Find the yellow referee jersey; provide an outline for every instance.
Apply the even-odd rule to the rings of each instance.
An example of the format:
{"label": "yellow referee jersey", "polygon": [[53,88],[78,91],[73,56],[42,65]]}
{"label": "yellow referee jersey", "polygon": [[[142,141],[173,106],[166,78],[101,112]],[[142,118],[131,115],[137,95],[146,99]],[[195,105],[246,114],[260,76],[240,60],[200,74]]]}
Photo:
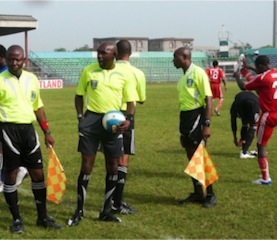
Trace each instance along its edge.
{"label": "yellow referee jersey", "polygon": [[[143,102],[146,100],[146,81],[145,74],[139,69],[131,65],[129,61],[119,60],[116,63],[116,64],[121,65],[126,68],[128,69],[129,68],[130,73],[133,74],[134,80],[136,85],[137,99],[136,101]],[[121,109],[121,110],[126,111],[127,109],[127,104],[125,100],[126,99],[123,99],[123,103]],[[136,102],[135,103],[136,105]]]}
{"label": "yellow referee jersey", "polygon": [[123,99],[127,102],[132,102],[137,100],[136,86],[128,70],[122,66],[116,65],[112,70],[101,69],[98,63],[93,63],[83,69],[80,78],[76,91],[76,95],[85,96],[86,98],[86,106],[88,110],[98,113],[105,113],[111,110],[120,110],[122,105]]}
{"label": "yellow referee jersey", "polygon": [[192,63],[189,68],[181,78],[178,83],[177,87],[179,94],[179,103],[180,111],[187,111],[196,109],[205,105],[205,100],[206,96],[212,96],[212,94],[209,81],[208,76],[204,70],[198,66]]}
{"label": "yellow referee jersey", "polygon": [[13,75],[7,70],[0,74],[0,122],[5,122],[23,124],[29,124],[35,121],[36,119],[34,112],[44,105],[40,97],[39,85],[37,77],[33,74],[29,72],[23,70],[21,75],[19,79]]}

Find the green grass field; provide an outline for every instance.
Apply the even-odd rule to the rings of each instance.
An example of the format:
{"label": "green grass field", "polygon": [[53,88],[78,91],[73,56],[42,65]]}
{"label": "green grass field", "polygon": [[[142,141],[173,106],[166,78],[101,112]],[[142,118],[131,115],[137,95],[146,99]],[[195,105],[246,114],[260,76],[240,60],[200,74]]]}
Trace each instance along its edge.
{"label": "green grass field", "polygon": [[[192,190],[192,185],[190,177],[184,173],[184,167],[188,162],[184,150],[180,147],[178,129],[179,117],[176,84],[147,85],[147,100],[144,105],[138,105],[136,116],[136,155],[131,157],[125,194],[125,200],[140,212],[132,215],[122,216],[122,223],[101,222],[97,219],[104,197],[104,184],[105,172],[103,155],[99,152],[89,184],[85,207],[85,217],[77,227],[66,227],[67,220],[74,212],[76,205],[76,184],[80,166],[80,154],[76,151],[78,142],[77,121],[74,106],[75,88],[67,88],[60,90],[42,90],[42,95],[52,134],[56,141],[55,148],[57,154],[64,167],[67,178],[67,190],[60,205],[48,202],[48,213],[56,218],[57,222],[64,224],[65,228],[60,231],[40,229],[35,226],[36,218],[36,209],[31,190],[29,178],[25,179],[23,184],[19,186],[19,201],[21,213],[25,224],[25,232],[20,235],[14,235],[10,233],[11,218],[2,193],[0,199],[0,239],[153,239],[268,239],[277,238],[277,203],[276,199],[277,187],[277,150],[276,145],[277,136],[275,132],[268,146],[270,171],[273,182],[273,186],[258,186],[251,184],[252,180],[257,179],[260,173],[256,159],[239,159],[239,149],[234,145],[231,131],[229,110],[234,96],[239,90],[236,84],[228,81],[228,89],[225,95],[220,117],[213,116],[211,125],[212,135],[208,142],[207,148],[219,174],[219,180],[214,186],[218,202],[214,208],[205,209],[201,206],[192,204],[184,206],[176,204],[178,200],[186,197]],[[37,128],[40,134],[45,166],[47,166],[47,150],[44,145],[41,130]],[[255,149],[255,140],[251,148]]]}

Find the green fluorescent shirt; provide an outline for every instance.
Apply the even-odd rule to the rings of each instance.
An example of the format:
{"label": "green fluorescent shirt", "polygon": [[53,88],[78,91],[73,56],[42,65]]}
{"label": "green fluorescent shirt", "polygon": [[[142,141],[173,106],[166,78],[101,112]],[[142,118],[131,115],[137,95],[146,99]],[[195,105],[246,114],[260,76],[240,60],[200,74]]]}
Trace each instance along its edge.
{"label": "green fluorescent shirt", "polygon": [[[133,74],[134,79],[136,86],[137,96],[137,100],[135,101],[144,102],[146,99],[146,81],[145,74],[139,69],[131,65],[130,62],[120,60],[116,62],[117,65],[121,65],[127,69],[129,68],[130,73]],[[123,104],[122,105],[121,110],[126,111],[127,107],[127,103],[124,98],[123,100]],[[136,102],[135,103],[136,105]]]}
{"label": "green fluorescent shirt", "polygon": [[105,113],[111,110],[120,110],[123,102],[123,98],[128,102],[136,101],[137,97],[136,86],[128,70],[121,66],[115,65],[114,69],[109,70],[101,69],[98,63],[93,63],[83,69],[80,78],[76,91],[76,95],[85,96],[86,98],[86,106],[88,110],[98,113]]}
{"label": "green fluorescent shirt", "polygon": [[0,122],[6,122],[20,124],[29,124],[35,121],[36,119],[34,112],[43,106],[40,96],[39,83],[37,77],[33,74],[29,72],[23,70],[23,71],[19,79],[13,75],[7,70],[0,74]]}
{"label": "green fluorescent shirt", "polygon": [[192,63],[185,73],[181,78],[178,83],[177,88],[179,95],[179,105],[180,111],[187,111],[196,109],[205,105],[205,100],[206,96],[212,96],[210,85],[209,81],[208,76],[204,70],[198,66],[197,66]]}

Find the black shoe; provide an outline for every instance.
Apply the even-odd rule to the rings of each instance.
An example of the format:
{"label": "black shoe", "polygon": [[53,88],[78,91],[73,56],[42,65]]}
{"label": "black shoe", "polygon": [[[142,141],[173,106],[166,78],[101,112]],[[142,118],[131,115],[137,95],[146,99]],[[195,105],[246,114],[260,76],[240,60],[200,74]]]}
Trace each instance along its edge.
{"label": "black shoe", "polygon": [[23,221],[20,217],[19,219],[13,220],[13,225],[12,223],[11,229],[12,233],[18,234],[22,233],[24,229],[23,225]]}
{"label": "black shoe", "polygon": [[118,222],[122,222],[120,218],[115,217],[112,213],[105,210],[101,212],[100,212],[99,216],[99,220],[104,221],[109,221]]}
{"label": "black shoe", "polygon": [[215,194],[208,194],[205,199],[203,203],[203,207],[208,208],[212,207],[216,205],[216,198]]}
{"label": "black shoe", "polygon": [[203,203],[204,200],[203,196],[200,195],[195,193],[191,193],[186,199],[179,200],[178,203],[180,204],[195,203]]}
{"label": "black shoe", "polygon": [[122,202],[122,205],[118,207],[114,205],[112,205],[111,209],[112,213],[117,213],[125,215],[128,214],[132,214],[138,212],[138,210],[131,208],[132,207],[128,204],[124,203],[124,205]]}
{"label": "black shoe", "polygon": [[61,229],[64,227],[60,225],[56,223],[55,224],[55,219],[53,217],[49,216],[48,215],[46,219],[39,220],[41,219],[37,219],[37,224],[36,222],[37,226],[38,226],[46,228],[50,227],[51,228],[57,229]]}
{"label": "black shoe", "polygon": [[79,223],[83,218],[83,210],[79,210],[77,209],[74,214],[68,221],[68,226],[75,226],[79,224]]}

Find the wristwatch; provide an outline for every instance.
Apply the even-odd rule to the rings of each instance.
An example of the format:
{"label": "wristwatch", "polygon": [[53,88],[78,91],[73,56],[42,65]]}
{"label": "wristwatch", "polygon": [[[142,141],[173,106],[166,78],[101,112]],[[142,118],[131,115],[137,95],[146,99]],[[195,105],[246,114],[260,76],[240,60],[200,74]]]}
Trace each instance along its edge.
{"label": "wristwatch", "polygon": [[77,113],[77,118],[80,119],[83,117],[83,114],[79,113],[78,115]]}
{"label": "wristwatch", "polygon": [[207,127],[211,126],[210,125],[210,121],[211,123],[210,119],[205,119],[204,124],[203,125]]}

